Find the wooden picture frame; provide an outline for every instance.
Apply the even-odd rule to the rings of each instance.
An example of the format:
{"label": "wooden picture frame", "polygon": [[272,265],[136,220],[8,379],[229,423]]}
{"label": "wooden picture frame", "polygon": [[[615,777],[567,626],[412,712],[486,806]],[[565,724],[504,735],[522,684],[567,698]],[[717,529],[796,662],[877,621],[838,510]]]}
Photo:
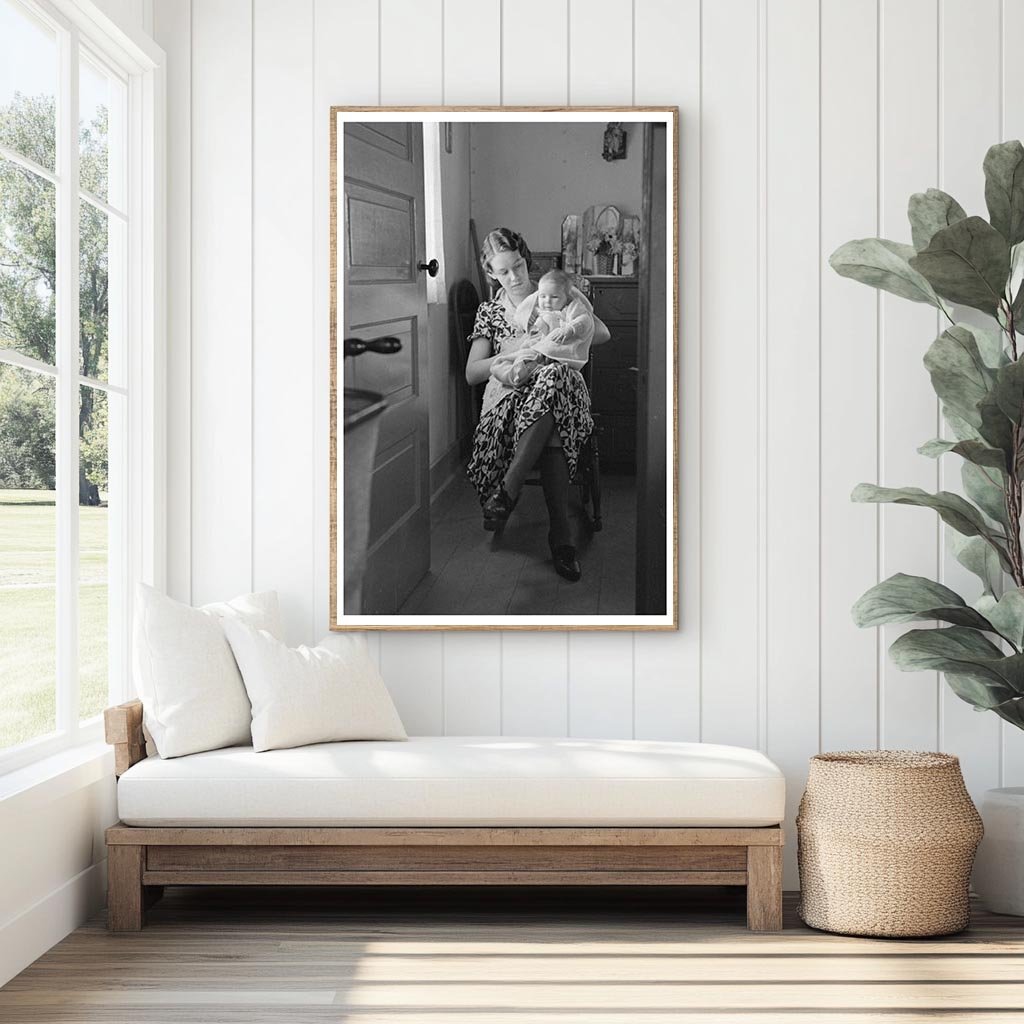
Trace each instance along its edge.
{"label": "wooden picture frame", "polygon": [[[672,630],[678,628],[678,250],[678,107],[357,107],[337,106],[330,109],[330,629],[335,630],[410,630],[440,629]],[[604,238],[600,266],[610,273],[574,279],[593,306],[595,341],[585,367],[548,368],[548,377],[581,375],[595,428],[580,452],[570,490],[573,546],[584,578],[578,582],[557,571],[548,547],[546,490],[527,486],[504,528],[485,533],[478,509],[485,496],[480,473],[468,484],[463,460],[476,441],[482,456],[492,450],[480,440],[497,436],[492,405],[476,435],[459,436],[448,409],[467,409],[466,354],[474,341],[509,346],[510,340],[464,335],[466,283],[479,280],[479,245],[493,229],[506,226],[528,240],[530,251],[561,254],[563,220],[595,205],[616,207],[640,229],[632,276],[621,276],[604,250],[616,240]],[[610,163],[601,156],[608,121],[619,122],[631,139],[627,158]],[[529,386],[499,397],[511,423]],[[509,301],[501,311],[517,345],[526,343]],[[458,316],[443,307],[459,285]],[[578,435],[568,433],[563,451],[574,454]]]}

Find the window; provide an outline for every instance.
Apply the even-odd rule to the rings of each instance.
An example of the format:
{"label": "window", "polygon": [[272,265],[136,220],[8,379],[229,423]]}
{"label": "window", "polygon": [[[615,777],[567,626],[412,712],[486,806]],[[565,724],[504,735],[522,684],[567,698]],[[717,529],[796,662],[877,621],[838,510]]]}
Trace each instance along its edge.
{"label": "window", "polygon": [[157,268],[152,212],[142,205],[143,194],[153,197],[154,148],[143,145],[154,124],[152,64],[118,47],[91,18],[81,26],[36,0],[0,0],[0,485],[0,770],[6,770],[99,735],[101,710],[130,694],[128,629],[131,581],[152,563],[153,532],[134,511],[154,509],[151,464],[144,472],[145,440],[154,436],[152,373],[154,307],[146,276]]}

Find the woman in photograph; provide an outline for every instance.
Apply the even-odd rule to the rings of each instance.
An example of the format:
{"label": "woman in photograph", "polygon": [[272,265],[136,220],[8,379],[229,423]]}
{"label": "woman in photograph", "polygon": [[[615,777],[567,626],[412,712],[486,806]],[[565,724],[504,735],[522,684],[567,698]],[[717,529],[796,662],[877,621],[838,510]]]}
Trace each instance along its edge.
{"label": "woman in photograph", "polygon": [[[563,362],[548,362],[536,369],[519,388],[488,388],[480,420],[474,435],[472,455],[467,472],[482,502],[485,529],[496,530],[508,519],[529,472],[538,464],[549,518],[548,542],[556,573],[573,582],[582,577],[569,523],[569,491],[581,449],[593,430],[589,396],[582,374]],[[479,257],[485,272],[501,286],[495,297],[480,304],[474,325],[465,376],[471,386],[489,381],[492,363],[504,346],[513,344],[521,333],[515,322],[516,307],[536,290],[529,277],[531,254],[524,237],[504,226],[486,234]],[[611,337],[606,326],[595,316],[593,345],[604,343]]]}

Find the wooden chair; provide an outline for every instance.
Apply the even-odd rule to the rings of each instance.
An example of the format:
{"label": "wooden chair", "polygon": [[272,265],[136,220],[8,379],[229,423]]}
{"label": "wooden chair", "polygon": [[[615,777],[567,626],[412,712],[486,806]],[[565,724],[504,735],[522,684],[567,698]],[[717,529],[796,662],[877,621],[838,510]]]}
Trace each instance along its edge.
{"label": "wooden chair", "polygon": [[[472,333],[480,300],[475,286],[467,279],[461,279],[453,285],[449,293],[449,318],[450,348],[454,365],[459,373],[463,372],[467,362],[470,346],[469,339]],[[468,456],[472,445],[472,437],[478,421],[482,404],[484,384],[456,388],[456,421],[460,443],[460,452],[463,457]]]}

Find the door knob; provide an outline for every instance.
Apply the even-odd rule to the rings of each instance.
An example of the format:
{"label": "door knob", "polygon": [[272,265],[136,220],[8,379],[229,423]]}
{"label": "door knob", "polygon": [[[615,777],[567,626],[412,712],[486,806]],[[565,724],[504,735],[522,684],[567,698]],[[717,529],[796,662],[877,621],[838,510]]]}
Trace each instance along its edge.
{"label": "door knob", "polygon": [[430,277],[436,277],[439,271],[439,263],[436,258],[431,260],[427,263],[420,263],[416,266],[418,270],[426,270]]}
{"label": "door knob", "polygon": [[382,354],[393,354],[401,351],[402,343],[400,339],[390,336],[374,338],[368,341],[355,338],[345,338],[343,344],[343,353],[346,357],[359,355],[367,351]]}

